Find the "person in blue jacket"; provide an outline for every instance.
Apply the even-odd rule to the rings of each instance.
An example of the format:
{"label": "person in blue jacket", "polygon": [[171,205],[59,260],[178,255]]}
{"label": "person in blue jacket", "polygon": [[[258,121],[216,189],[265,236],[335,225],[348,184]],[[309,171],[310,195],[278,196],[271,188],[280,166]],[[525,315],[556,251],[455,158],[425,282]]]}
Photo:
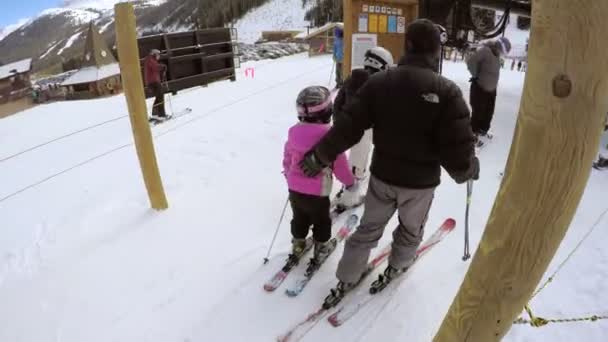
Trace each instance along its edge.
{"label": "person in blue jacket", "polygon": [[336,76],[335,80],[336,84],[336,88],[340,88],[343,84],[342,70],[343,56],[343,24],[339,24],[335,27],[334,32],[333,57],[334,59],[336,72]]}

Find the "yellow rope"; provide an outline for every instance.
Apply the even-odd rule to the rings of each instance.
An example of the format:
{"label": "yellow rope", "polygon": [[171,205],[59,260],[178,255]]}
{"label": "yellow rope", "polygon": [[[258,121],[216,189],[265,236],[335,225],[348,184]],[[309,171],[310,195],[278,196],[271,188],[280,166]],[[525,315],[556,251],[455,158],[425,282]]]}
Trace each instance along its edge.
{"label": "yellow rope", "polygon": [[[531,319],[525,319],[521,317],[517,319],[512,323],[517,324],[529,324],[534,327],[540,327],[545,326],[550,323],[565,323],[589,321],[594,322],[608,319],[608,315],[594,315],[585,317],[558,319],[547,319],[534,316],[530,307],[527,304],[524,308],[530,318]],[[530,300],[534,298],[552,282],[557,274],[586,240],[603,219],[608,212],[607,208],[599,217],[590,229],[569,254],[559,265],[553,273],[533,294]]]}

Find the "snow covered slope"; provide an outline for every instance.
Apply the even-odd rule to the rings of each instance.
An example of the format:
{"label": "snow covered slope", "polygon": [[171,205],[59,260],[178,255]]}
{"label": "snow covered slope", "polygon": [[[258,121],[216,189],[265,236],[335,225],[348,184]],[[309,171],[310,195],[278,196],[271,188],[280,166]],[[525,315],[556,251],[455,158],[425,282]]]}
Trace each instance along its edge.
{"label": "snow covered slope", "polygon": [[[179,93],[170,103],[176,111],[191,106],[193,113],[152,129],[170,209],[161,213],[150,210],[134,149],[123,95],[97,100],[52,103],[0,120],[0,221],[2,225],[0,257],[0,341],[124,342],[271,341],[318,305],[332,285],[341,247],[327,262],[299,298],[286,298],[281,289],[271,295],[262,290],[262,284],[284,260],[289,248],[289,210],[281,228],[269,265],[261,264],[288,192],[280,168],[287,129],[296,121],[294,103],[298,91],[311,84],[327,85],[333,65],[330,56],[308,58],[302,54],[273,61],[246,63],[241,70],[255,67],[255,79],[239,76],[237,82],[220,83]],[[457,230],[415,267],[389,304],[358,315],[341,328],[335,329],[322,320],[302,341],[431,341],[470,264],[461,262],[465,188],[453,183],[445,173],[428,220],[428,233],[448,216],[457,219]],[[608,313],[608,248],[607,216],[547,289],[531,303],[536,315],[555,318]],[[481,178],[475,185],[471,216],[472,247],[478,244],[500,182],[514,128],[523,82],[524,73],[503,71],[494,124],[494,141],[481,152]],[[505,342],[604,342],[608,333],[607,321],[551,325],[538,329],[525,326],[514,327]],[[595,170],[571,228],[549,270],[553,271],[606,209],[605,190],[608,185],[608,173]],[[468,93],[468,74],[463,63],[446,63],[444,71]],[[21,151],[102,122],[106,123],[16,156]],[[382,244],[391,240],[388,230]]]}
{"label": "snow covered slope", "polygon": [[306,11],[302,6],[302,0],[271,0],[265,4],[252,10],[234,24],[238,31],[239,41],[246,43],[253,43],[261,38],[261,31],[286,30],[298,30],[305,31],[309,22],[304,19]]}

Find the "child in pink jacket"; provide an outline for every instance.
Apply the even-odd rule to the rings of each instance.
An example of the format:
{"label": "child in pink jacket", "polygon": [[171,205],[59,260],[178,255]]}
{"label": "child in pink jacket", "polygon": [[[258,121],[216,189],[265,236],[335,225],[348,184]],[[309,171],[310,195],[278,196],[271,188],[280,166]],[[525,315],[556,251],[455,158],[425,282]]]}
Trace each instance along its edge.
{"label": "child in pink jacket", "polygon": [[300,122],[289,129],[288,139],[285,145],[283,166],[289,189],[289,197],[293,213],[293,218],[291,222],[291,230],[293,237],[292,253],[289,257],[292,264],[297,264],[306,247],[306,238],[311,225],[313,230],[314,246],[314,255],[309,265],[309,269],[317,267],[329,254],[336,244],[335,239],[330,241],[331,235],[330,201],[329,196],[332,189],[332,173],[347,187],[353,186],[355,181],[345,154],[340,155],[331,168],[327,168],[316,177],[310,178],[303,174],[298,165],[306,152],[310,150],[329,131],[333,105],[330,92],[327,88],[319,86],[311,86],[302,90],[298,96],[297,102],[298,118]]}

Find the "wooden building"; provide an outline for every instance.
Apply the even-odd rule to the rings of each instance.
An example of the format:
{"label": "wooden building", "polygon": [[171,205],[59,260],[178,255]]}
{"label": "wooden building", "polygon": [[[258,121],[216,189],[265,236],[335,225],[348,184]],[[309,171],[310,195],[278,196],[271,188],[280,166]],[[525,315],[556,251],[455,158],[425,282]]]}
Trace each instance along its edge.
{"label": "wooden building", "polygon": [[309,56],[324,54],[329,54],[333,53],[334,31],[337,26],[343,23],[329,23],[308,33],[304,33],[300,34],[296,37],[304,40],[309,46]]}
{"label": "wooden building", "polygon": [[119,66],[110,50],[102,37],[92,22],[90,22],[84,52],[82,59],[82,67],[78,71],[68,78],[61,85],[67,89],[67,99],[84,99],[116,94],[122,90]]}
{"label": "wooden building", "polygon": [[20,99],[29,94],[31,87],[30,76],[32,64],[32,58],[19,61],[2,66],[0,66],[0,103],[4,103]]}
{"label": "wooden building", "polygon": [[261,36],[261,42],[291,42],[295,41],[296,37],[302,32],[300,31],[286,30],[288,31],[262,31]]}

